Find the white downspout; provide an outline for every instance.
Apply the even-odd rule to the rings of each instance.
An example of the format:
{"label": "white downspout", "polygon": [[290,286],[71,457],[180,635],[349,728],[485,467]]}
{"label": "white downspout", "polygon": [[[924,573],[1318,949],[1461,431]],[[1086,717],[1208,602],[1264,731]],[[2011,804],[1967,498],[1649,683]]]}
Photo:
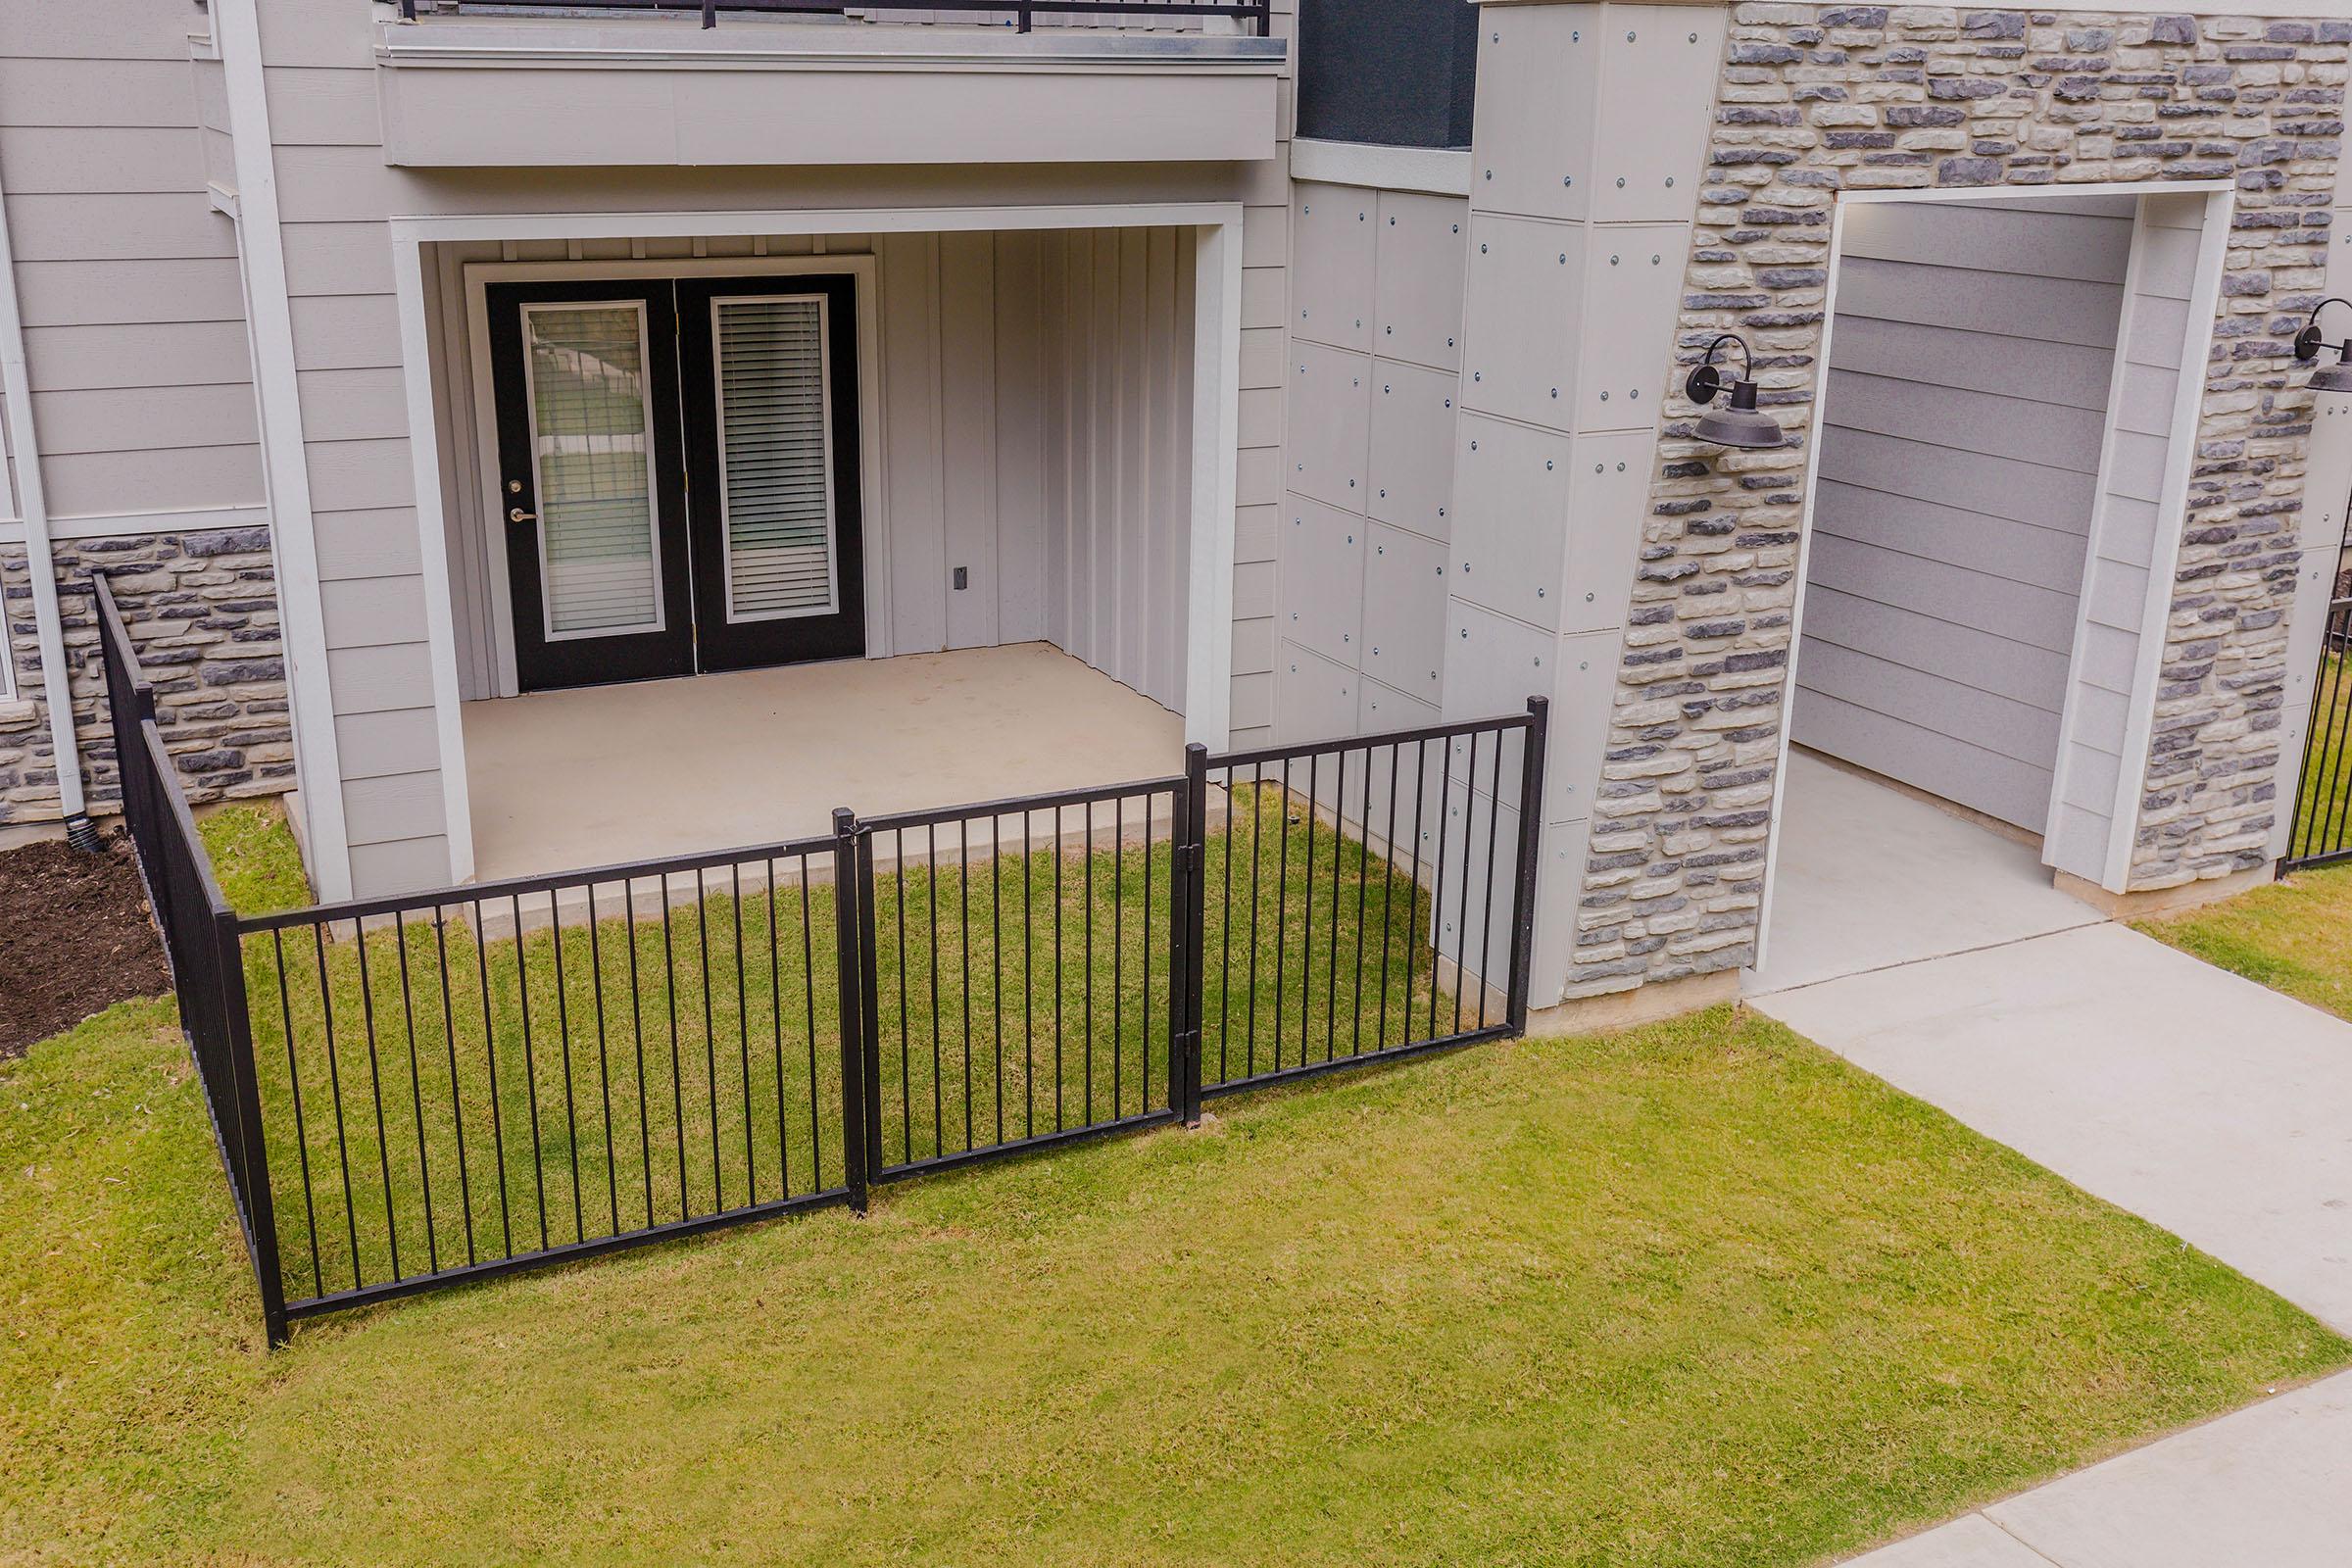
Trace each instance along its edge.
{"label": "white downspout", "polygon": [[61,808],[70,840],[84,850],[97,847],[96,831],[87,816],[74,718],[74,706],[65,649],[38,440],[34,424],[12,244],[5,210],[5,182],[0,180],[0,386],[11,430],[34,612],[42,690],[52,740]]}

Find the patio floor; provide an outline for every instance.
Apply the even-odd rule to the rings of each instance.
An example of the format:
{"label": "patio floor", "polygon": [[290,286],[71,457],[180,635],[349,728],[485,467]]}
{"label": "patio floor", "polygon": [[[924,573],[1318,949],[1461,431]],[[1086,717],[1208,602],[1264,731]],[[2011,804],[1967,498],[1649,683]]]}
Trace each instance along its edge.
{"label": "patio floor", "polygon": [[836,806],[871,815],[1176,773],[1183,767],[1183,718],[1050,645],[1033,643],[875,661],[858,660],[557,692],[466,705],[464,714],[478,879],[489,881],[824,833]]}

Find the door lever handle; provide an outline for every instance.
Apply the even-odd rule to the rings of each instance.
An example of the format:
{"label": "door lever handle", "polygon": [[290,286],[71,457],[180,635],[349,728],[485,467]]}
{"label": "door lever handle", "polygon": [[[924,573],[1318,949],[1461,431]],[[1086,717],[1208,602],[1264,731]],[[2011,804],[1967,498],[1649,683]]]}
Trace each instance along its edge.
{"label": "door lever handle", "polygon": [[527,512],[518,507],[510,509],[508,515],[510,522],[519,523],[537,520],[535,514]]}

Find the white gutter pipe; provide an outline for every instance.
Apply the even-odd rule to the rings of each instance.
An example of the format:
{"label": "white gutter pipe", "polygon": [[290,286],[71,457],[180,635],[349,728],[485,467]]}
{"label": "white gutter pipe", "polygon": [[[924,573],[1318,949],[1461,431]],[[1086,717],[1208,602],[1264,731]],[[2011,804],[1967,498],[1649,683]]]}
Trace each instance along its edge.
{"label": "white gutter pipe", "polygon": [[69,839],[79,848],[95,849],[98,838],[86,812],[42,470],[31,401],[12,244],[5,210],[5,187],[0,183],[0,391],[11,435],[34,612],[43,698],[50,727],[60,801]]}

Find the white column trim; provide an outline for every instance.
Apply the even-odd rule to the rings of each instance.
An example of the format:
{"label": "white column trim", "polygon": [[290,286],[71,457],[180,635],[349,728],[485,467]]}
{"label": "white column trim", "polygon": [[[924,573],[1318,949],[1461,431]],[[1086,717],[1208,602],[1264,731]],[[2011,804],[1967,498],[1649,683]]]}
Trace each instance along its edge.
{"label": "white column trim", "polygon": [[397,241],[392,251],[412,460],[436,735],[451,882],[470,881],[475,867],[468,776],[465,752],[448,543],[442,506],[443,491],[421,244]]}
{"label": "white column trim", "polygon": [[[38,438],[33,416],[12,241],[0,191],[0,374],[12,446],[27,568],[33,603],[42,695],[52,741],[62,815],[69,820],[84,815],[85,806],[74,726],[69,667],[66,659]],[[0,693],[23,696],[10,668],[4,617],[0,617]]]}
{"label": "white column trim", "polygon": [[[2205,186],[2203,225],[2170,431],[2172,438],[2162,486],[2132,685],[2117,785],[2103,889],[2126,893],[2145,794],[2161,670],[2166,656],[2177,575],[2185,527],[2188,482],[2196,456],[2198,429],[2207,387],[2235,202],[2234,185]],[[2118,343],[2119,358],[2128,345]]]}
{"label": "white column trim", "polygon": [[1237,207],[1225,222],[1198,226],[1196,250],[1192,505],[1184,715],[1187,741],[1223,751],[1230,738],[1240,377],[1240,328],[1243,276],[1243,216]]}
{"label": "white column trim", "polygon": [[214,36],[221,59],[237,186],[238,228],[268,497],[274,521],[271,536],[306,846],[313,888],[323,903],[349,899],[352,880],[304,434],[256,0],[214,0]]}

